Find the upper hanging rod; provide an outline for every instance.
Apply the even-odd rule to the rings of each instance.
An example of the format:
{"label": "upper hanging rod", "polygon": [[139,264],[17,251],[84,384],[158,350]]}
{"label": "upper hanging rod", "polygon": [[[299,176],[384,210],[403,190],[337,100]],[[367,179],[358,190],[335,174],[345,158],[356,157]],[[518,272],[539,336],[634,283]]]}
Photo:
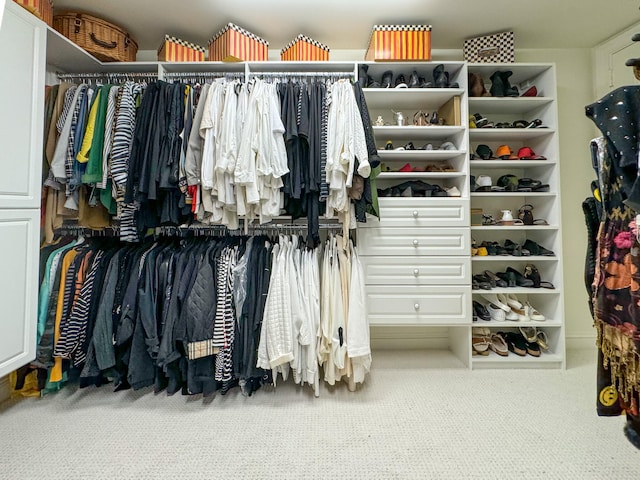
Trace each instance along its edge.
{"label": "upper hanging rod", "polygon": [[109,72],[87,73],[64,73],[58,72],[56,76],[60,79],[71,78],[106,78],[119,77],[128,78],[148,78],[152,77],[155,78],[158,76],[157,72]]}
{"label": "upper hanging rod", "polygon": [[195,78],[199,77],[204,78],[229,78],[244,77],[245,73],[243,72],[169,72],[165,74],[165,77],[174,78]]}
{"label": "upper hanging rod", "polygon": [[285,77],[330,77],[349,78],[354,76],[354,72],[250,72],[252,76]]}

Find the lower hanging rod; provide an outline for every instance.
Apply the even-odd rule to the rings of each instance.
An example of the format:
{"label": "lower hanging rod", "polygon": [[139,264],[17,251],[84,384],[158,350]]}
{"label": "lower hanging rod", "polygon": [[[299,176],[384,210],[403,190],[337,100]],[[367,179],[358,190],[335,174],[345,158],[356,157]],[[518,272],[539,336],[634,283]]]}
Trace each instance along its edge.
{"label": "lower hanging rod", "polygon": [[264,76],[269,77],[331,77],[346,78],[350,78],[354,76],[354,72],[250,72],[251,76],[258,77]]}

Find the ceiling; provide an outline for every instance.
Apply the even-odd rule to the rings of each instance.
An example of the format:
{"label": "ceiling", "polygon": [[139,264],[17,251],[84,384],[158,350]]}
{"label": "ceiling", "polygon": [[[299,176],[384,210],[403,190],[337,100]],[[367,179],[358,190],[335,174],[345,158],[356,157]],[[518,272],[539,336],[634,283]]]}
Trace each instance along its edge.
{"label": "ceiling", "polygon": [[365,49],[373,24],[432,24],[432,49],[460,49],[465,38],[509,30],[515,31],[516,48],[590,48],[628,27],[640,22],[640,0],[530,0],[388,0],[384,2],[376,0],[325,0],[321,1],[299,0],[191,0],[187,1],[165,0],[55,0],[56,11],[73,10],[95,14],[128,30],[137,41],[141,50],[155,50],[166,33],[206,46],[208,40],[228,22],[233,22],[268,40],[272,49],[280,49],[297,35],[303,33],[327,45],[332,49]]}

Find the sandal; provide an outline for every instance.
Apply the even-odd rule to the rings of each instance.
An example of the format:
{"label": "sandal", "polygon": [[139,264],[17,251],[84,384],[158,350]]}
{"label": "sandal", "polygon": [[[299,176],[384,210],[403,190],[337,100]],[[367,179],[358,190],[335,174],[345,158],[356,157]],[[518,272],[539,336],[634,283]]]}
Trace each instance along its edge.
{"label": "sandal", "polygon": [[545,332],[541,330],[540,329],[537,333],[536,340],[537,343],[542,350],[547,351],[549,348],[548,340]]}
{"label": "sandal", "polygon": [[497,334],[493,334],[490,338],[490,342],[488,345],[489,349],[495,353],[501,356],[508,356],[509,352],[508,346],[505,340],[501,335]]}
{"label": "sandal", "polygon": [[545,316],[538,311],[533,307],[529,301],[527,301],[525,306],[527,309],[529,318],[534,321],[545,321]]}
{"label": "sandal", "polygon": [[513,332],[497,332],[497,335],[499,335],[504,339],[508,346],[508,350],[520,356],[526,356],[527,352],[527,345],[525,339],[520,335]]}
{"label": "sandal", "polygon": [[536,342],[537,340],[537,331],[536,327],[519,327],[519,330],[522,335],[527,341],[528,342]]}
{"label": "sandal", "polygon": [[541,284],[541,279],[540,274],[536,266],[532,264],[526,264],[524,272],[524,278],[531,280],[533,283],[533,288],[540,288]]}
{"label": "sandal", "polygon": [[429,123],[424,112],[420,111],[419,111],[414,114],[413,119],[413,124],[416,126],[427,126]]}

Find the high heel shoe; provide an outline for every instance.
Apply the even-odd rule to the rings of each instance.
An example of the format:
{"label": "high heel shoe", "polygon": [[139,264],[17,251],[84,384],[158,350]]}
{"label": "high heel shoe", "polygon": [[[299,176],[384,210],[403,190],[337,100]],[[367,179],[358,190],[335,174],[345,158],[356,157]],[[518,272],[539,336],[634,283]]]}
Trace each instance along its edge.
{"label": "high heel shoe", "polygon": [[433,83],[436,88],[446,88],[449,82],[444,70],[444,64],[439,64],[434,68],[433,73],[433,79],[434,79]]}
{"label": "high heel shoe", "polygon": [[392,83],[393,73],[392,71],[388,70],[383,73],[380,85],[381,88],[390,88]]}
{"label": "high heel shoe", "polygon": [[505,97],[505,90],[503,81],[502,76],[500,71],[496,71],[489,77],[492,83],[490,88],[490,92],[491,96],[496,97]]}
{"label": "high heel shoe", "polygon": [[515,86],[511,86],[509,79],[513,73],[512,71],[503,71],[501,73],[504,90],[504,96],[509,97],[518,97],[519,95],[518,88]]}
{"label": "high heel shoe", "polygon": [[541,284],[541,277],[539,272],[535,265],[531,264],[527,264],[525,267],[524,278],[531,280],[534,288],[540,288]]}
{"label": "high heel shoe", "polygon": [[410,77],[408,85],[409,88],[419,88],[420,86],[420,80],[417,71],[413,70],[410,76]]}
{"label": "high heel shoe", "polygon": [[428,121],[424,112],[420,111],[419,111],[414,114],[413,119],[413,124],[416,126],[427,126],[429,122]]}
{"label": "high heel shoe", "polygon": [[516,286],[523,287],[534,287],[534,282],[532,279],[526,278],[518,271],[511,267],[508,267],[506,271],[512,273],[515,277]]}

